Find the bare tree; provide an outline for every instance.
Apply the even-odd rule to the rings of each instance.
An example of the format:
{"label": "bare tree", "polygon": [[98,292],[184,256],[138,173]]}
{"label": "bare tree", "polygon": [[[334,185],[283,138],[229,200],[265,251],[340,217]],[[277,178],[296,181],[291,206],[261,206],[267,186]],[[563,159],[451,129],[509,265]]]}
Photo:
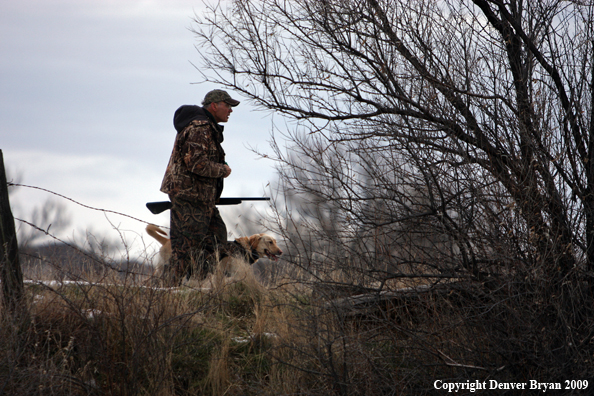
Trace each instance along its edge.
{"label": "bare tree", "polygon": [[[320,271],[334,266],[349,273],[345,282],[382,291],[391,279],[428,278],[431,284],[462,279],[475,285],[456,303],[473,303],[466,311],[450,311],[443,328],[465,322],[467,336],[478,329],[483,338],[479,344],[466,337],[468,353],[457,352],[461,360],[481,359],[481,368],[498,378],[540,374],[560,381],[586,365],[594,334],[592,304],[594,264],[594,126],[592,122],[594,91],[594,7],[587,2],[551,0],[535,2],[486,0],[463,1],[337,0],[291,2],[268,0],[235,2],[227,11],[217,5],[203,20],[196,20],[204,78],[240,91],[263,109],[273,110],[297,121],[295,131],[286,132],[291,145],[286,152],[273,144],[285,200],[280,226],[295,250],[296,263],[327,284]],[[457,364],[451,354],[434,350],[447,367],[471,368],[478,365]]]}

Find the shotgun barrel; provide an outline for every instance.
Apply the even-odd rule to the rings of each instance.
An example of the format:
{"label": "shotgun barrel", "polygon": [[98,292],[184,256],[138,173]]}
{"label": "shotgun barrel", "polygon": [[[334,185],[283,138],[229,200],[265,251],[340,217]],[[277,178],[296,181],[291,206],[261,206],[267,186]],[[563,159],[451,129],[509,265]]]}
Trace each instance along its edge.
{"label": "shotgun barrel", "polygon": [[[220,198],[217,205],[236,205],[241,203],[244,201],[267,201],[271,199],[268,197],[227,197],[225,198]],[[171,201],[160,201],[156,202],[150,202],[146,203],[146,207],[154,214],[158,214],[170,209],[171,209],[172,205]]]}

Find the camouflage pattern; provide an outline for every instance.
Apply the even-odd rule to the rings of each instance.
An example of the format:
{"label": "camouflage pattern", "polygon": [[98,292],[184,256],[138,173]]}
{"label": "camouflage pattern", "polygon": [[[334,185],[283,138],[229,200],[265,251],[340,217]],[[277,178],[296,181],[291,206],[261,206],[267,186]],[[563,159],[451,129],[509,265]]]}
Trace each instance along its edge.
{"label": "camouflage pattern", "polygon": [[240,102],[236,100],[231,98],[231,97],[225,90],[216,89],[207,93],[202,103],[203,106],[206,106],[211,103],[225,102],[231,106],[234,107],[240,104]]}
{"label": "camouflage pattern", "polygon": [[[223,129],[205,109],[197,106],[185,105],[177,109],[174,116],[174,124],[177,134],[173,149],[160,190],[168,195],[173,205],[171,211],[170,235],[172,248],[171,264],[165,268],[165,277],[169,279],[169,284],[180,284],[183,278],[193,274],[200,278],[204,278],[219,258],[243,251],[233,244],[227,242],[227,230],[216,206],[223,189],[223,178],[225,174],[225,153],[221,145],[223,138]],[[217,91],[214,96],[221,95]]]}
{"label": "camouflage pattern", "polygon": [[226,172],[224,167],[225,163],[225,153],[221,145],[223,140],[222,128],[209,119],[195,119],[177,135],[174,146],[161,187],[161,191],[171,196],[186,200],[206,203],[213,206],[221,195],[223,184],[223,177]]}
{"label": "camouflage pattern", "polygon": [[227,243],[227,230],[216,206],[198,202],[192,202],[182,199],[172,198],[171,221],[171,230],[170,235],[172,251],[171,263],[166,270],[173,284],[179,284],[184,277],[188,277],[193,274],[200,279],[205,277],[214,263],[216,252],[221,245]]}
{"label": "camouflage pattern", "polygon": [[[198,279],[204,279],[208,273],[212,271],[218,260],[230,255],[237,256],[244,256],[248,254],[243,247],[237,243],[227,241],[227,229],[216,206],[210,206],[203,203],[190,202],[182,199],[172,198],[173,206],[171,210],[171,230],[170,234],[172,253],[170,265],[165,267],[165,277],[169,279],[169,283],[173,285],[179,285],[183,279],[192,276]],[[249,260],[253,263],[254,259],[250,256]]]}
{"label": "camouflage pattern", "polygon": [[171,232],[172,256],[170,265],[165,269],[165,274],[173,284],[179,284],[184,277],[195,271],[205,276],[210,266],[207,257],[215,253],[219,244],[225,244],[227,236],[226,228],[215,205],[220,197],[223,187],[223,178],[225,174],[225,154],[221,144],[223,140],[223,127],[217,124],[211,115],[203,107],[184,105],[177,110],[174,116],[174,124],[177,134],[172,152],[160,190],[168,195],[173,205],[171,209]]}

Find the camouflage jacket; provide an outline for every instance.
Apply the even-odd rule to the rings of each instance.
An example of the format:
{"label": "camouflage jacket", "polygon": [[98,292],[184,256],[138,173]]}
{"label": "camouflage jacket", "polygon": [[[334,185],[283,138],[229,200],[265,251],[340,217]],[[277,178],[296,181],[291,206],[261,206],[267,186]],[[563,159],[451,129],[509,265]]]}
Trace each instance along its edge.
{"label": "camouflage jacket", "polygon": [[161,191],[172,197],[193,201],[198,201],[215,204],[220,197],[223,187],[223,182],[225,158],[225,154],[221,145],[223,138],[223,127],[217,124],[209,113],[201,107],[184,105],[177,110],[174,117],[174,123],[177,133],[173,149],[161,187]]}

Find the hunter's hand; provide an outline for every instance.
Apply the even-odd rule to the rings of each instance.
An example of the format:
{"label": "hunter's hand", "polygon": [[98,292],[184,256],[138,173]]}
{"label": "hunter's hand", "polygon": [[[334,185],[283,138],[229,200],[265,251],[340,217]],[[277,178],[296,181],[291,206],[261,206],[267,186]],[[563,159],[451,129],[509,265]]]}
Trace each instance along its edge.
{"label": "hunter's hand", "polygon": [[225,173],[223,177],[223,178],[227,178],[231,173],[231,168],[227,165],[226,164],[224,165]]}

